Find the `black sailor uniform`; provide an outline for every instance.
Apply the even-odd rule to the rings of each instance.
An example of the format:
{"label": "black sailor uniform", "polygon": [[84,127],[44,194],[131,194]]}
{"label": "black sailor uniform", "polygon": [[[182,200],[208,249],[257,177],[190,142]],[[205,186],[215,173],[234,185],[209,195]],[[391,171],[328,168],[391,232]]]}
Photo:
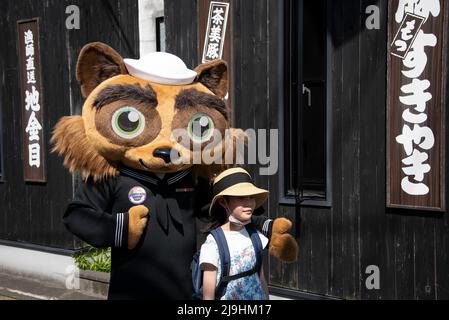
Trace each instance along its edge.
{"label": "black sailor uniform", "polygon": [[[89,180],[78,187],[73,201],[69,204],[64,216],[63,221],[68,230],[90,245],[97,247],[111,247],[111,274],[108,299],[164,299],[187,300],[192,298],[193,290],[190,266],[194,253],[206,237],[199,230],[202,223],[198,218],[207,212],[211,197],[211,186],[202,180],[195,184],[190,170],[165,175],[162,179],[151,173],[122,168],[119,176],[95,183]],[[128,228],[128,210],[135,205],[145,205],[149,210],[148,223],[136,248],[132,250],[127,250]],[[271,221],[263,217],[254,217],[256,226],[266,234],[271,230]]]}

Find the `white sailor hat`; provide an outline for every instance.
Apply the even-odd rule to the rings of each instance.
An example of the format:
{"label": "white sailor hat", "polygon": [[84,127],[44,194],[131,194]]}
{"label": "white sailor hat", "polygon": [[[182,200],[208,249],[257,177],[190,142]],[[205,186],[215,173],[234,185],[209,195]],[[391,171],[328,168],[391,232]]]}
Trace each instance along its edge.
{"label": "white sailor hat", "polygon": [[191,84],[197,75],[195,71],[188,69],[183,61],[178,57],[172,54],[164,52],[153,52],[142,57],[138,60],[134,59],[124,59],[124,62],[130,75],[146,80],[162,84],[179,85]]}

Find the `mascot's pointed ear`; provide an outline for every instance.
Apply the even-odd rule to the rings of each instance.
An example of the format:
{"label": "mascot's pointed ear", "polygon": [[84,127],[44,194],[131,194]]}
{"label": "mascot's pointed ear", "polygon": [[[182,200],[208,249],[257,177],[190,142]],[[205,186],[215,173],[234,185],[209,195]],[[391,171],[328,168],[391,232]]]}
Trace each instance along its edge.
{"label": "mascot's pointed ear", "polygon": [[196,67],[195,70],[197,73],[196,81],[201,83],[219,97],[224,98],[228,92],[228,72],[227,63],[223,60],[213,60],[213,61],[202,64]]}
{"label": "mascot's pointed ear", "polygon": [[85,98],[102,82],[114,76],[121,74],[127,74],[127,70],[122,57],[113,49],[104,43],[98,42],[94,42],[88,44],[83,47],[79,55],[77,65],[76,77],[81,87],[81,92],[84,98]]}

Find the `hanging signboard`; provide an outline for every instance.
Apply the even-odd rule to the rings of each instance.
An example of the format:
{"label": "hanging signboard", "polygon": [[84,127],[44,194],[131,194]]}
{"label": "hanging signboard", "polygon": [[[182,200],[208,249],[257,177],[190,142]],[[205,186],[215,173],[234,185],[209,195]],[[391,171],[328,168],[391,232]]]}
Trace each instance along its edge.
{"label": "hanging signboard", "polygon": [[446,53],[447,25],[446,2],[438,0],[419,1],[411,0],[390,0],[389,5],[388,42],[389,52],[388,56],[387,121],[387,207],[440,211],[445,211],[445,103]]}
{"label": "hanging signboard", "polygon": [[18,44],[19,54],[18,58],[20,71],[21,87],[22,131],[24,178],[25,181],[36,182],[46,182],[45,159],[45,144],[43,134],[43,108],[41,78],[41,69],[39,35],[39,19],[35,18],[36,19],[17,21],[18,37]]}
{"label": "hanging signboard", "polygon": [[211,2],[210,4],[208,17],[207,24],[206,34],[204,44],[202,59],[202,63],[217,59],[221,59],[223,55],[223,49],[225,42],[226,29],[227,25],[229,8],[229,3],[223,2]]}

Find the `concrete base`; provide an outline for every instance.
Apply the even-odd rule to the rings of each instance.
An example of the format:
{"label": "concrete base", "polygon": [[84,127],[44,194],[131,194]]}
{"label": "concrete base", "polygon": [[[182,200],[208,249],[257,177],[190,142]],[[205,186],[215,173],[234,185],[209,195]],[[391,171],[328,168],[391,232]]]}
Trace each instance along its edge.
{"label": "concrete base", "polygon": [[89,271],[79,270],[76,266],[74,259],[69,256],[48,253],[40,251],[1,245],[0,246],[0,296],[16,299],[40,299],[44,300],[53,299],[106,299],[109,285],[109,274]]}
{"label": "concrete base", "polygon": [[70,289],[70,287],[76,285],[77,268],[76,268],[74,259],[72,257],[25,249],[0,245],[0,272],[43,281],[61,285]]}
{"label": "concrete base", "polygon": [[107,297],[89,294],[80,290],[70,289],[70,290],[60,285],[56,285],[41,281],[37,281],[32,279],[0,273],[0,300],[103,300]]}
{"label": "concrete base", "polygon": [[80,270],[79,279],[80,277],[80,288],[79,286],[80,291],[96,296],[106,298],[108,294],[110,275],[109,273],[95,272],[87,270]]}

